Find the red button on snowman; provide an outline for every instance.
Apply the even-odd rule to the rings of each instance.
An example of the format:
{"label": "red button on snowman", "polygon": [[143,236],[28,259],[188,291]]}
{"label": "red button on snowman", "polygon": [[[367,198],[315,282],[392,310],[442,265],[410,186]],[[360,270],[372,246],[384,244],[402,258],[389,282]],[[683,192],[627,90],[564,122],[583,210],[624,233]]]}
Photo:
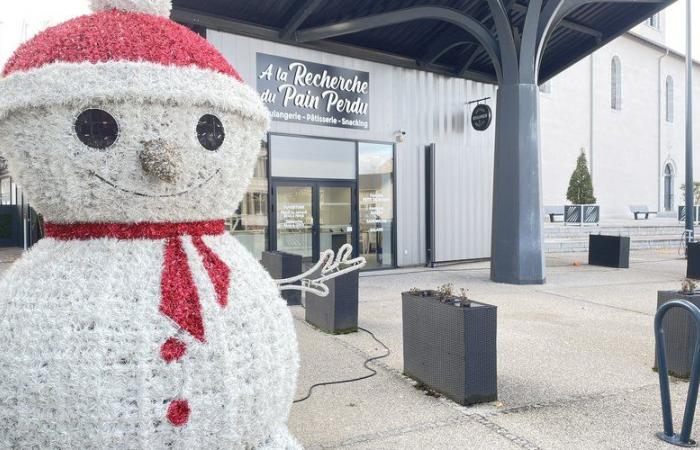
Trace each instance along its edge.
{"label": "red button on snowman", "polygon": [[31,205],[44,216],[46,237],[7,271],[0,282],[0,448],[300,449],[286,426],[297,374],[298,356],[292,318],[272,279],[225,229],[223,220],[234,212],[249,183],[269,117],[257,94],[243,83],[237,72],[207,40],[168,19],[171,7],[168,0],[92,0],[93,13],[48,29],[21,46],[7,63],[0,79],[0,150]]}

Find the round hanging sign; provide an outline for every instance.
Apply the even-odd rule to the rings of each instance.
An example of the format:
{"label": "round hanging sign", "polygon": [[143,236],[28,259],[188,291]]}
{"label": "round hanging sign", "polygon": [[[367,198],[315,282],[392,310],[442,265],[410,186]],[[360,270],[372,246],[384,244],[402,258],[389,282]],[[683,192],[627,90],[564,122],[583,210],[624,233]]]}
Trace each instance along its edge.
{"label": "round hanging sign", "polygon": [[490,126],[492,119],[492,110],[488,105],[484,104],[478,104],[472,112],[471,118],[471,122],[474,129],[478,131],[482,131],[486,130]]}

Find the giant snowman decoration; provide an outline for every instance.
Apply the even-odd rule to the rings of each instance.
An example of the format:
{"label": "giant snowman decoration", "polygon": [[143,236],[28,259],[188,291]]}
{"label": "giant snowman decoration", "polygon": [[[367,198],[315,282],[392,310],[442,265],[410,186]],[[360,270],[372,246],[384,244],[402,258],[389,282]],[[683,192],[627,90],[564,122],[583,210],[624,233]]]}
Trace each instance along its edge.
{"label": "giant snowman decoration", "polygon": [[245,249],[224,230],[224,219],[233,213],[249,182],[269,115],[254,91],[243,84],[237,72],[206,40],[167,18],[171,6],[168,0],[92,0],[93,13],[46,30],[20,47],[6,65],[0,83],[0,150],[7,158],[11,173],[23,187],[27,199],[46,219],[46,237],[9,269],[0,283],[0,448],[149,449],[300,449],[285,427],[295,386],[298,358],[292,319],[271,278]]}

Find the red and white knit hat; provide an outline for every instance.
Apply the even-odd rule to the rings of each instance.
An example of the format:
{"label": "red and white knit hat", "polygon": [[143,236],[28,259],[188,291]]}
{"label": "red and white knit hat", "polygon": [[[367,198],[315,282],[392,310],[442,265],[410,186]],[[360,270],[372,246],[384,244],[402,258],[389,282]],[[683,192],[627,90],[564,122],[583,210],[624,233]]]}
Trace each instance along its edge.
{"label": "red and white knit hat", "polygon": [[262,129],[268,125],[268,113],[255,91],[244,84],[239,74],[215,48],[203,38],[189,29],[170,20],[171,0],[91,0],[93,14],[72,19],[42,32],[22,45],[6,64],[0,78],[0,121],[12,111],[60,104],[67,105],[88,105],[103,101],[165,101],[175,104],[210,105],[236,112],[259,123]]}

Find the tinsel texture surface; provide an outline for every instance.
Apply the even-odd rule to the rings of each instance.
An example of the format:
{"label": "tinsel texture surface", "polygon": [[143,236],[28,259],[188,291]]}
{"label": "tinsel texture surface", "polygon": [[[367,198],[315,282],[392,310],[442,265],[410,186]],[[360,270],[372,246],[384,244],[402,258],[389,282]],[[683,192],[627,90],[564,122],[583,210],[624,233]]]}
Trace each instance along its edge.
{"label": "tinsel texture surface", "polygon": [[297,449],[301,447],[285,428],[294,390],[298,359],[292,319],[272,280],[253,258],[229,233],[199,238],[231,270],[226,307],[222,306],[207,263],[189,235],[179,236],[185,259],[176,262],[188,268],[198,300],[205,342],[160,311],[165,253],[170,238],[146,239],[103,238],[67,240],[45,238],[9,270],[0,282],[4,300],[0,312],[0,333],[3,337],[3,350],[0,354],[0,448],[22,448],[227,449]]}
{"label": "tinsel texture surface", "polygon": [[240,81],[241,77],[220,53],[203,38],[185,27],[163,17],[140,13],[128,12],[115,9],[79,17],[43,31],[22,45],[8,61],[3,71],[3,77],[19,71],[27,71],[58,62],[75,63],[89,62],[94,63],[114,61],[148,62],[181,67],[194,66],[228,75]]}
{"label": "tinsel texture surface", "polygon": [[232,215],[247,188],[258,159],[261,139],[269,124],[269,114],[255,91],[244,84],[232,65],[202,37],[168,19],[169,0],[91,0],[96,12],[45,30],[19,48],[0,76],[0,148],[24,197],[46,220],[46,235],[0,278],[0,448],[120,449],[295,450],[302,448],[286,428],[298,371],[298,352],[292,317],[273,280],[245,248],[225,230],[223,219]]}

